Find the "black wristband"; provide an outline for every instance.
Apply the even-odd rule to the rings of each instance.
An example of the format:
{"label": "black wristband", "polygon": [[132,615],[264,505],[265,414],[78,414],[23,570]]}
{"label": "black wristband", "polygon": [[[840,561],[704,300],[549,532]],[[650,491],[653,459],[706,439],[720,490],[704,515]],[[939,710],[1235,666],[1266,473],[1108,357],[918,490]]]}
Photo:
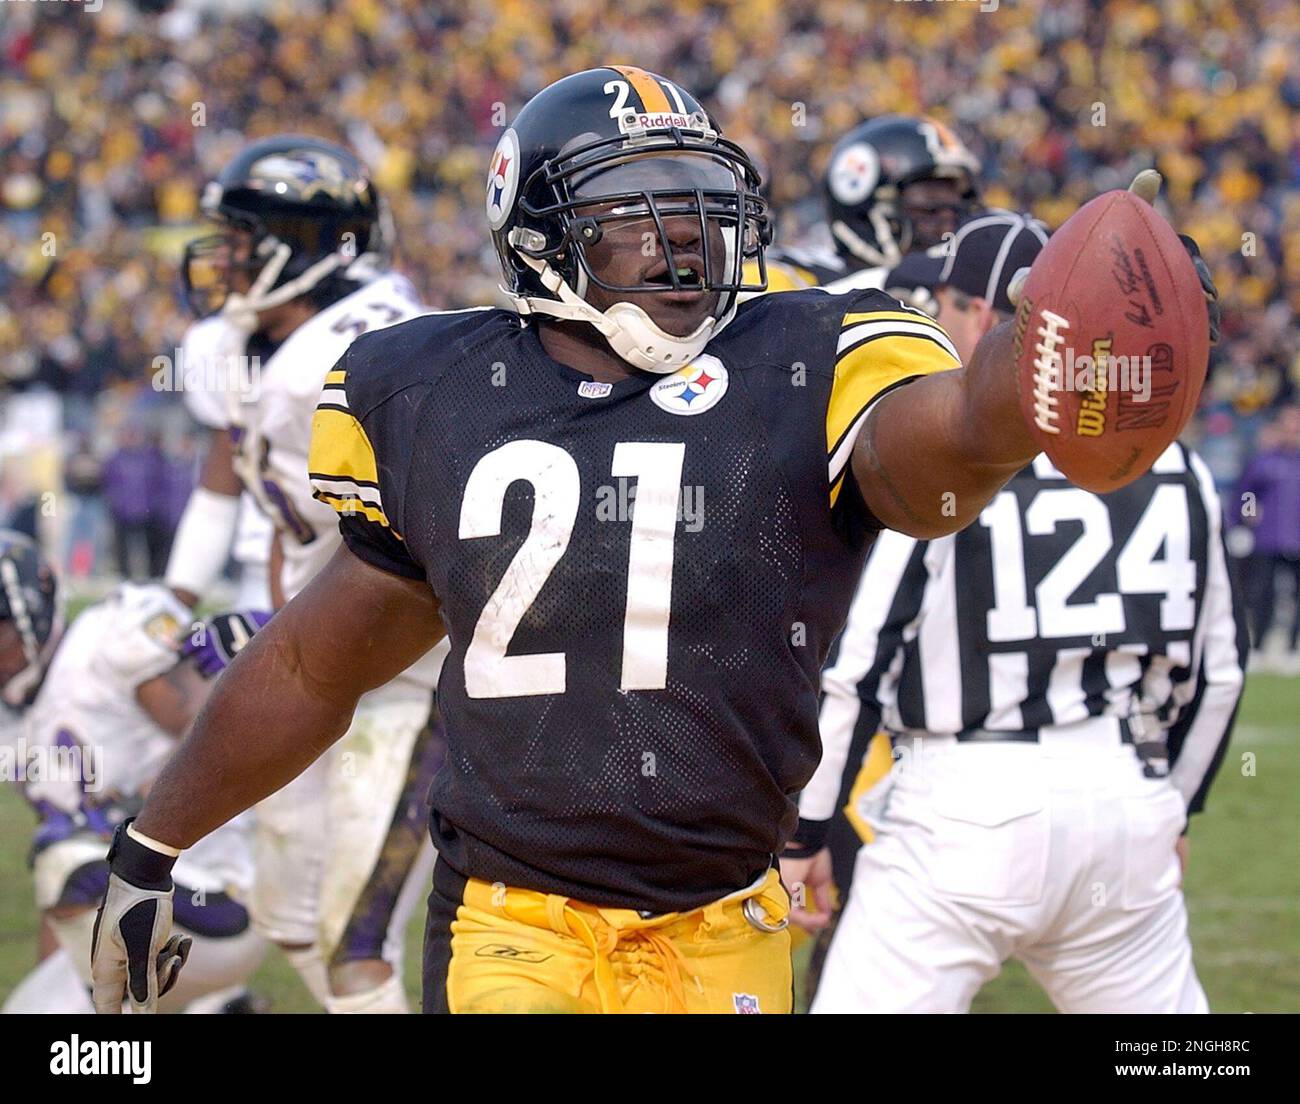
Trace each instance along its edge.
{"label": "black wristband", "polygon": [[163,854],[137,841],[128,834],[127,828],[135,818],[129,818],[117,827],[107,856],[111,872],[135,887],[146,890],[165,892],[173,888],[171,872],[177,857]]}
{"label": "black wristband", "polygon": [[810,858],[825,847],[831,821],[806,820],[800,817],[794,836],[781,853],[781,857],[799,859]]}

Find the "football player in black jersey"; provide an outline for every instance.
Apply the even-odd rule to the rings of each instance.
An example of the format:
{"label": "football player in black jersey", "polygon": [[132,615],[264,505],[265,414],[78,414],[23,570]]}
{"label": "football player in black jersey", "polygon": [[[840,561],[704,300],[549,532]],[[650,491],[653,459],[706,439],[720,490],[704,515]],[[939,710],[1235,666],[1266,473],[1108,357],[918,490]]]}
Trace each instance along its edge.
{"label": "football player in black jersey", "polygon": [[919,116],[889,115],[864,121],[844,134],[832,150],[823,182],[827,235],[833,244],[833,251],[776,246],[766,255],[768,291],[780,291],[819,286],[835,292],[883,286],[883,275],[910,254],[924,251],[942,243],[966,217],[979,208],[979,161],[950,128],[933,119]]}
{"label": "football player in black jersey", "polygon": [[429,903],[424,1000],[426,1011],[790,1011],[789,900],[774,868],[798,821],[792,800],[818,763],[817,678],[874,534],[886,525],[923,538],[960,529],[1037,450],[1020,412],[1008,328],[993,330],[964,369],[938,323],[874,290],[836,296],[817,290],[754,298],[737,310],[745,260],[762,258],[768,217],[750,157],[723,137],[696,99],[667,79],[630,67],[608,67],[571,75],[536,94],[502,136],[488,168],[487,215],[515,311],[485,309],[431,315],[359,338],[326,379],[309,459],[318,496],[338,508],[346,546],[236,659],[135,823],[117,834],[96,952],[96,1006],[112,1011],[124,991],[146,1008],[156,987],[152,957],[168,929],[170,856],[294,777],[344,731],[358,696],[394,676],[446,634],[451,647],[438,688],[449,751],[432,789],[431,831],[440,856]]}

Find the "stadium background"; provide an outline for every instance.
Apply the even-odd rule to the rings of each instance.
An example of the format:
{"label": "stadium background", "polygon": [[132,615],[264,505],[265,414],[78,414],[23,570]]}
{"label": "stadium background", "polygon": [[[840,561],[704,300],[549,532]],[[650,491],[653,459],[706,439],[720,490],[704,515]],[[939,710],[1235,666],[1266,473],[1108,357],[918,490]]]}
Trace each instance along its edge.
{"label": "stadium background", "polygon": [[[188,320],[178,294],[179,247],[200,230],[197,203],[202,185],[246,138],[296,130],[350,143],[369,161],[395,212],[399,264],[433,306],[466,306],[495,298],[495,262],[481,217],[483,168],[501,128],[531,94],[562,74],[611,61],[668,73],[713,107],[727,133],[759,156],[778,215],[778,241],[800,241],[820,219],[820,174],[835,137],[865,116],[925,110],[953,126],[984,161],[987,202],[1031,210],[1055,227],[1081,203],[1153,163],[1163,172],[1173,221],[1200,241],[1222,293],[1225,321],[1201,409],[1188,434],[1228,493],[1281,406],[1300,397],[1300,23],[1294,0],[1239,0],[1233,3],[1066,0],[1048,5],[872,0],[750,0],[744,3],[622,0],[614,17],[588,0],[448,4],[401,0],[306,3],[73,3],[4,3],[0,48],[0,522],[41,535],[81,597],[98,593],[118,575],[117,534],[133,533],[137,574],[164,553],[195,472],[196,435],[177,394],[153,388],[154,357],[173,356]],[[1252,675],[1241,728],[1203,827],[1194,829],[1189,894],[1199,964],[1214,1007],[1264,1011],[1300,989],[1300,840],[1293,828],[1300,681]],[[31,820],[12,792],[0,789],[0,999],[31,964],[36,934],[23,858]],[[980,1001],[989,1011],[1045,1006],[1023,975],[1013,972]],[[276,960],[263,973],[279,1009],[306,1005],[288,971]]]}

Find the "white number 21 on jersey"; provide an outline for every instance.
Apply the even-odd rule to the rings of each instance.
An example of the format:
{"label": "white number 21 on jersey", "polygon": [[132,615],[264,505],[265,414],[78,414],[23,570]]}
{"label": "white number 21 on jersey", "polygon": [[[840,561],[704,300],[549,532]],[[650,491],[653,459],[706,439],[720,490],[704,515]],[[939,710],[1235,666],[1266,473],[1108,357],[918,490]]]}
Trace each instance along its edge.
{"label": "white number 21 on jersey", "polygon": [[[474,467],[467,482],[459,522],[461,540],[500,536],[505,492],[514,481],[527,481],[534,489],[534,503],[529,532],[479,616],[464,662],[466,692],[471,699],[563,693],[567,687],[564,651],[514,656],[505,654],[520,623],[566,550],[577,518],[581,487],[577,464],[563,448],[538,440],[515,440],[485,455]],[[611,475],[637,479],[636,503],[631,530],[620,689],[627,691],[665,688],[674,547],[685,443],[622,442],[615,446]]]}

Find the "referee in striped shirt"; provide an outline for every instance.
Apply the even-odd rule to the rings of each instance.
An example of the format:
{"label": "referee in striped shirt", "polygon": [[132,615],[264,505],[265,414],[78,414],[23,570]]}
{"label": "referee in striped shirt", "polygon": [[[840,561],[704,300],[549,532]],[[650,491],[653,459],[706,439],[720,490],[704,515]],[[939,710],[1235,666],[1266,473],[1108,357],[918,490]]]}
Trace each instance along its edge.
{"label": "referee in striped shirt", "polygon": [[[1181,886],[1188,814],[1198,812],[1226,748],[1243,684],[1246,631],[1223,545],[1220,507],[1209,472],[1198,456],[1175,442],[1141,480],[1102,497],[1073,486],[1041,455],[1009,483],[966,531],[929,543],[883,532],[872,550],[840,640],[823,674],[822,765],[801,796],[799,838],[808,857],[782,860],[786,884],[804,883],[806,902],[791,918],[813,931],[828,925],[832,861],[824,842],[844,803],[863,838],[811,1011],[961,1012],[1007,958],[1020,958],[1060,1010],[1080,1012],[1205,1012],[1207,1001],[1194,971]],[[1047,240],[1041,224],[1011,212],[991,212],[969,219],[940,253],[906,258],[886,285],[916,302],[927,299],[964,357],[983,333],[1012,312],[1006,286]]]}

